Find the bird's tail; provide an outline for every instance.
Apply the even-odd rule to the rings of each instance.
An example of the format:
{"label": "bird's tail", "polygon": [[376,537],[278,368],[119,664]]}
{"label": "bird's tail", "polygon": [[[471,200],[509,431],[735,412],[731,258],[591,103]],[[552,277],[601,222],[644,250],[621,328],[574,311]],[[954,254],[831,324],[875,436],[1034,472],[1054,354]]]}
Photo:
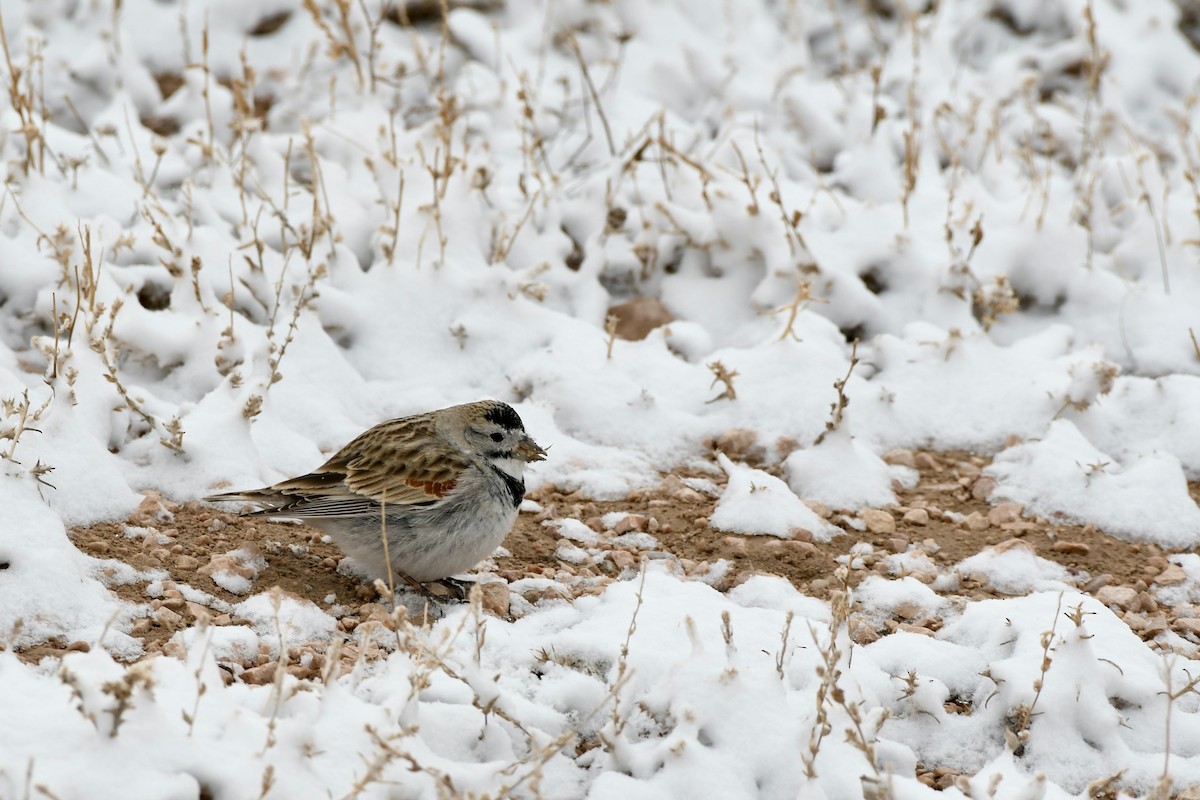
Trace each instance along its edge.
{"label": "bird's tail", "polygon": [[259,510],[254,513],[269,512],[286,503],[287,499],[278,492],[266,487],[265,489],[229,492],[216,494],[203,497],[202,501],[210,503],[222,503],[241,502],[254,504]]}

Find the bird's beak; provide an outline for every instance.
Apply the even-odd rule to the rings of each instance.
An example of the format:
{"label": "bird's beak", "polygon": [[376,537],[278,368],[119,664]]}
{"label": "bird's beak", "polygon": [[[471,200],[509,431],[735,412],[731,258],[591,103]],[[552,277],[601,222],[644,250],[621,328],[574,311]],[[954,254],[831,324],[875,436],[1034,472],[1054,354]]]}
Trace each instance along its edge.
{"label": "bird's beak", "polygon": [[546,459],[546,451],[542,448],[530,437],[527,434],[517,446],[515,452],[518,457],[526,462],[534,462]]}

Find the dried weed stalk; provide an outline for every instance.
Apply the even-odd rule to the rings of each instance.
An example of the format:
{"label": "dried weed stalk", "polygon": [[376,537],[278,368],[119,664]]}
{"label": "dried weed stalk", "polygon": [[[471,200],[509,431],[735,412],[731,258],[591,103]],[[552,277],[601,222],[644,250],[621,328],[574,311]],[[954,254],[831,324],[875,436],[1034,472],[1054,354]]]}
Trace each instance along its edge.
{"label": "dried weed stalk", "polygon": [[[848,665],[852,654],[853,642],[845,635],[852,602],[848,583],[849,571],[845,565],[840,565],[834,575],[842,587],[831,595],[831,615],[825,641],[818,645],[820,659],[816,670],[818,678],[815,708],[816,716],[805,751],[800,754],[806,777],[811,780],[817,779],[816,763],[824,738],[833,731],[833,710],[840,709],[850,723],[844,731],[847,742],[863,753],[876,779],[880,777],[875,750],[875,735],[887,714],[871,723],[862,714],[862,702],[851,700],[848,692],[839,684],[843,671],[843,665]],[[810,627],[810,635],[814,641],[818,641],[817,632]],[[849,648],[844,653],[839,643],[843,639]]]}
{"label": "dried weed stalk", "polygon": [[390,235],[390,242],[383,245],[383,252],[388,261],[389,265],[393,264],[397,249],[400,226],[400,220],[405,184],[405,175],[403,169],[398,169],[398,183],[395,202],[384,201],[392,215],[391,225],[384,226],[381,230],[385,235]]}
{"label": "dried weed stalk", "polygon": [[7,88],[11,107],[17,114],[20,132],[25,141],[22,165],[25,175],[35,171],[44,175],[46,144],[42,126],[49,115],[43,101],[39,103],[34,76],[35,68],[41,69],[42,58],[36,45],[28,52],[26,65],[22,68],[14,64],[2,15],[0,15],[0,45],[2,49],[8,74]]}
{"label": "dried weed stalk", "polygon": [[972,294],[972,314],[979,322],[984,331],[988,331],[998,320],[1001,316],[1016,313],[1020,307],[1020,299],[1006,275],[998,275],[993,278],[992,284],[977,288]]}
{"label": "dried weed stalk", "polygon": [[282,360],[298,329],[300,316],[304,310],[317,296],[316,283],[327,275],[327,267],[323,264],[318,264],[309,268],[306,281],[298,290],[298,296],[294,304],[286,332],[279,342],[276,325],[283,279],[282,273],[277,286],[276,305],[267,334],[269,354],[268,362],[269,374],[266,389],[281,380],[283,376],[280,370]]}
{"label": "dried weed stalk", "polygon": [[797,291],[791,302],[780,307],[762,313],[775,316],[787,312],[787,319],[778,341],[784,341],[790,338],[796,341],[800,341],[799,336],[794,331],[794,326],[799,312],[805,308],[810,303],[824,303],[828,301],[813,296],[812,292],[813,284],[809,281],[797,279]]}
{"label": "dried weed stalk", "polygon": [[1031,723],[1036,713],[1036,709],[1049,670],[1052,664],[1051,655],[1062,605],[1063,595],[1059,592],[1051,628],[1041,634],[1042,656],[1038,676],[1033,682],[1034,696],[1029,704],[1020,704],[1009,713],[1009,725],[1004,732],[1006,743],[1016,756],[1022,756],[1029,740]]}
{"label": "dried weed stalk", "polygon": [[617,335],[619,320],[617,316],[613,314],[607,314],[605,321],[604,329],[607,337],[606,342],[606,360],[611,360],[614,346]]}
{"label": "dried weed stalk", "polygon": [[517,222],[510,233],[505,232],[501,227],[494,226],[492,231],[491,252],[489,260],[491,264],[498,264],[506,261],[519,234],[532,215],[535,204],[542,192],[538,189],[529,199],[525,212]]}
{"label": "dried weed stalk", "polygon": [[[0,430],[0,441],[8,440],[8,446],[0,456],[7,461],[19,464],[15,457],[15,452],[22,435],[29,431],[41,432],[32,425],[37,422],[48,408],[53,398],[53,393],[48,393],[44,401],[35,408],[31,403],[28,389],[24,389],[21,398],[11,397],[0,399],[0,406],[3,410],[4,423]],[[50,471],[51,468],[46,468],[40,474]]]}
{"label": "dried weed stalk", "polygon": [[1157,784],[1150,796],[1156,800],[1167,800],[1171,795],[1172,780],[1169,773],[1171,749],[1171,727],[1172,713],[1175,703],[1190,693],[1200,694],[1200,676],[1193,677],[1189,675],[1189,679],[1181,686],[1176,689],[1173,685],[1173,671],[1174,661],[1173,657],[1164,659],[1162,667],[1165,691],[1161,693],[1165,696],[1167,703],[1163,752],[1163,767]]}
{"label": "dried weed stalk", "polygon": [[628,680],[631,674],[628,662],[629,646],[637,627],[637,618],[644,601],[644,588],[647,571],[646,563],[642,562],[635,606],[627,629],[626,636],[618,655],[615,678],[610,688],[610,695],[613,699],[610,721],[613,731],[613,740],[608,740],[602,733],[601,742],[611,751],[614,746],[615,740],[624,730],[629,721],[620,715],[620,705],[617,701],[620,690]]}
{"label": "dried weed stalk", "polygon": [[769,168],[760,141],[757,120],[754,129],[754,143],[760,164],[771,185],[771,190],[768,197],[777,208],[779,212],[790,254],[794,258],[801,258],[799,267],[802,272],[814,272],[818,269],[798,227],[804,215],[796,208],[789,214],[784,204],[781,189],[777,178],[778,170]]}
{"label": "dried weed stalk", "polygon": [[789,610],[786,615],[784,625],[781,632],[781,645],[780,650],[776,657],[775,664],[777,673],[782,680],[785,676],[784,670],[787,660],[789,646],[790,632],[794,617],[794,612]]}
{"label": "dried weed stalk", "polygon": [[846,374],[840,379],[835,381],[833,385],[836,391],[835,401],[831,404],[831,417],[826,423],[825,429],[814,442],[815,446],[823,442],[827,434],[837,429],[841,424],[845,410],[850,401],[845,392],[845,388],[855,367],[860,362],[857,355],[858,339],[856,338],[852,344],[852,350],[848,367]]}
{"label": "dried weed stalk", "polygon": [[757,189],[761,182],[761,176],[750,174],[746,161],[737,142],[731,140],[730,143],[739,164],[739,173],[734,173],[745,186],[750,196],[750,202],[746,209],[747,213],[755,217],[760,211],[757,195]]}
{"label": "dried weed stalk", "polygon": [[158,432],[160,443],[177,455],[182,455],[184,431],[179,418],[175,417],[160,426],[159,421],[144,409],[142,403],[121,380],[117,367],[120,357],[120,344],[113,332],[115,321],[124,304],[122,298],[115,298],[107,316],[107,322],[99,334],[92,336],[89,341],[90,348],[97,353],[104,371],[103,376],[114,388],[124,404],[113,410],[127,409],[145,425],[147,431],[141,431],[137,435],[150,431]]}
{"label": "dried weed stalk", "polygon": [[737,396],[733,380],[740,373],[736,370],[730,370],[719,360],[717,360],[706,365],[715,377],[709,387],[714,388],[720,382],[725,388],[720,394],[706,402],[707,405],[722,400],[736,400]]}
{"label": "dried weed stalk", "polygon": [[[1130,152],[1132,156],[1139,190],[1138,200],[1145,204],[1153,224],[1161,270],[1161,276],[1164,294],[1170,295],[1170,286],[1164,229],[1164,219],[1158,212],[1148,186],[1144,170],[1144,163],[1153,157],[1148,149],[1140,143],[1132,130],[1126,126],[1125,131],[1130,144]],[[1156,161],[1161,171],[1161,162]]]}
{"label": "dried weed stalk", "polygon": [[303,5],[315,24],[326,38],[328,56],[333,60],[348,59],[354,67],[358,87],[361,91],[365,85],[364,72],[350,17],[351,7],[351,0],[333,0],[335,18],[333,22],[326,20],[315,0],[304,0]]}
{"label": "dried weed stalk", "polygon": [[902,192],[901,201],[904,229],[909,228],[909,204],[918,181],[921,144],[921,133],[920,110],[918,100],[921,50],[920,45],[920,32],[917,13],[912,13],[909,18],[909,24],[912,53],[912,71],[907,94],[907,104],[908,128],[903,132],[904,148],[904,162],[902,176]]}
{"label": "dried weed stalk", "polygon": [[208,686],[202,679],[203,668],[207,659],[211,643],[211,637],[207,633],[210,621],[209,616],[206,612],[197,617],[196,632],[203,640],[204,644],[199,657],[196,661],[197,665],[193,675],[197,687],[195,700],[191,712],[181,711],[181,716],[188,726],[188,738],[192,737],[201,701],[207,692]]}
{"label": "dried weed stalk", "polygon": [[567,45],[577,59],[583,79],[601,122],[610,155],[615,157],[617,152],[611,129],[597,90],[591,76],[575,35],[571,32],[567,39]]}
{"label": "dried weed stalk", "polygon": [[134,698],[138,690],[150,691],[155,684],[152,677],[153,661],[143,661],[126,668],[121,678],[104,683],[100,690],[113,698],[113,705],[105,711],[113,718],[108,733],[109,738],[116,738],[126,715],[133,705]]}

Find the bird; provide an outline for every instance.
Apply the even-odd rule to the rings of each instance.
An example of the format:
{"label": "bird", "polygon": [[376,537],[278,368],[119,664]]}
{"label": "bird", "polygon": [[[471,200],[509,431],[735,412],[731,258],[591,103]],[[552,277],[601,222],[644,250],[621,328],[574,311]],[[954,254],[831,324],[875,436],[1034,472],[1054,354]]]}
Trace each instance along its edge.
{"label": "bird", "polygon": [[425,594],[425,583],[439,581],[472,568],[493,553],[511,530],[525,494],[524,471],[526,464],[546,459],[546,452],[526,432],[519,414],[505,402],[484,400],[386,421],[360,434],[313,472],[259,489],[206,496],[208,502],[246,501],[259,507],[243,516],[298,519],[322,531],[373,578],[397,577]]}

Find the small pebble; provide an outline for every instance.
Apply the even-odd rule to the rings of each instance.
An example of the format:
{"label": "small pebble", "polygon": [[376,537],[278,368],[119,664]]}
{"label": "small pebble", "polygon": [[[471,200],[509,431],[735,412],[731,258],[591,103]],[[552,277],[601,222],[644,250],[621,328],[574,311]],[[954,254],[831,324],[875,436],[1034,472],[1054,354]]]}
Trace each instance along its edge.
{"label": "small pebble", "polygon": [[637,514],[629,514],[618,521],[613,528],[613,534],[618,536],[627,533],[635,531],[643,532],[647,530],[649,526],[649,519],[645,516]]}
{"label": "small pebble", "polygon": [[500,618],[507,616],[510,606],[510,590],[506,583],[495,581],[491,581],[480,585],[482,609],[487,613]]}
{"label": "small pebble", "polygon": [[859,517],[866,525],[868,530],[873,533],[889,534],[894,533],[896,529],[896,525],[894,517],[888,512],[880,509],[866,508],[859,513]]}
{"label": "small pebble", "polygon": [[926,452],[919,452],[914,457],[914,463],[917,469],[924,470],[940,471],[942,467],[941,463],[933,456]]}
{"label": "small pebble", "polygon": [[987,518],[976,510],[966,517],[961,523],[971,531],[979,532],[987,529],[990,524]]}
{"label": "small pebble", "polygon": [[985,501],[989,499],[997,487],[997,482],[994,478],[984,475],[974,480],[971,484],[971,494],[974,499]]}
{"label": "small pebble", "polygon": [[746,540],[740,537],[728,536],[722,539],[722,543],[728,550],[732,556],[745,558],[748,554]]}
{"label": "small pebble", "polygon": [[999,526],[1006,523],[1016,522],[1020,519],[1024,509],[1023,504],[1012,502],[1006,502],[998,505],[988,511],[987,518],[990,524],[995,526]]}
{"label": "small pebble", "polygon": [[1182,633],[1190,634],[1194,637],[1200,637],[1200,618],[1183,617],[1175,619],[1170,626],[1175,630]]}
{"label": "small pebble", "polygon": [[156,625],[166,628],[172,628],[178,626],[182,621],[182,616],[169,608],[163,607],[154,611],[151,617]]}
{"label": "small pebble", "polygon": [[622,570],[628,569],[636,567],[638,562],[636,556],[627,550],[621,549],[616,549],[608,553],[609,558],[617,569]]}
{"label": "small pebble", "polygon": [[1125,586],[1102,586],[1095,594],[1096,599],[1104,605],[1115,606],[1124,610],[1131,610],[1139,605],[1138,593],[1135,589]]}
{"label": "small pebble", "polygon": [[915,469],[917,466],[913,452],[907,449],[896,449],[884,454],[882,458],[885,463],[892,465],[908,467]]}
{"label": "small pebble", "polygon": [[848,624],[848,632],[851,640],[860,645],[867,645],[879,639],[880,635],[873,625],[867,622],[859,616],[855,615],[850,618]]}
{"label": "small pebble", "polygon": [[935,635],[933,631],[925,627],[907,623],[903,623],[897,626],[897,630],[902,632],[913,633],[925,636],[932,638]]}
{"label": "small pebble", "polygon": [[245,683],[253,685],[264,685],[272,683],[275,679],[276,670],[278,665],[274,662],[269,662],[244,670],[241,674],[241,680]]}
{"label": "small pebble", "polygon": [[1153,583],[1163,586],[1175,585],[1184,582],[1187,578],[1185,571],[1179,565],[1170,563],[1153,579]]}

